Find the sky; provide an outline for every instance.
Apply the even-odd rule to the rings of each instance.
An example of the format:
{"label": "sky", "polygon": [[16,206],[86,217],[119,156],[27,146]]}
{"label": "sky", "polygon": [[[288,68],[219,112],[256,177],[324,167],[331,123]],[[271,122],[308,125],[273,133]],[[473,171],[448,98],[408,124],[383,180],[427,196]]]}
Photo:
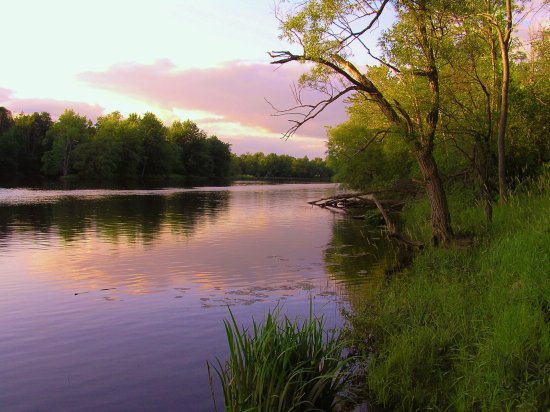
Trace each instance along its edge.
{"label": "sky", "polygon": [[335,105],[317,120],[307,125],[296,135],[287,140],[280,138],[290,125],[288,119],[274,116],[274,111],[267,101],[280,108],[291,107],[294,102],[291,87],[305,68],[299,64],[277,67],[269,64],[268,51],[290,48],[278,38],[278,23],[274,15],[273,0],[158,0],[154,1],[100,0],[20,0],[2,2],[3,23],[0,27],[4,57],[0,66],[0,104],[15,113],[23,112],[48,111],[55,119],[68,107],[93,120],[103,114],[118,110],[123,114],[153,112],[168,125],[174,120],[192,120],[208,133],[230,143],[237,154],[257,151],[283,153],[299,156],[324,156],[326,149],[326,125],[334,125],[345,120],[344,103]]}
{"label": "sky", "polygon": [[326,126],[335,125],[346,119],[344,102],[333,104],[321,115],[300,129],[298,133],[287,140],[280,138],[290,125],[288,118],[273,116],[274,110],[268,101],[277,108],[287,108],[294,105],[292,86],[306,68],[300,64],[270,65],[269,50],[287,50],[291,47],[278,38],[278,22],[274,17],[274,0],[93,0],[4,0],[2,6],[3,21],[0,27],[3,57],[0,67],[0,104],[15,113],[24,112],[47,111],[56,119],[67,107],[94,120],[102,114],[119,111],[123,114],[153,112],[168,125],[175,120],[192,120],[208,133],[232,144],[232,150],[237,154],[260,151],[290,154],[296,156],[323,157],[326,150]]}

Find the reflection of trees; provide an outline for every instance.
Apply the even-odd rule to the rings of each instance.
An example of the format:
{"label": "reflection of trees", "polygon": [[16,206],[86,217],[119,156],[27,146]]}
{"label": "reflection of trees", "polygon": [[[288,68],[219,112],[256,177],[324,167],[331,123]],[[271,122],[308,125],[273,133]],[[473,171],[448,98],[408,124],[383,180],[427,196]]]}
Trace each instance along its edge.
{"label": "reflection of trees", "polygon": [[98,236],[115,243],[121,241],[151,243],[159,236],[163,228],[188,236],[192,235],[196,228],[203,221],[215,220],[219,213],[228,209],[230,192],[218,191],[216,192],[186,192],[174,194],[170,196],[155,195],[135,196],[116,196],[87,199],[72,197],[63,198],[53,203],[43,203],[16,205],[0,205],[0,239],[7,240],[16,233],[31,232],[35,235],[55,232],[68,243],[83,239],[90,229],[94,229]]}
{"label": "reflection of trees", "polygon": [[22,232],[32,232],[35,234],[45,234],[49,232],[53,222],[52,204],[24,204],[15,206],[11,205],[0,205],[0,240],[7,240],[15,231]]}
{"label": "reflection of trees", "polygon": [[365,222],[346,218],[334,221],[332,239],[329,244],[324,257],[326,268],[330,275],[343,286],[353,308],[362,300],[371,298],[383,283],[388,272],[397,267],[399,249],[377,228]]}
{"label": "reflection of trees", "polygon": [[192,234],[198,222],[202,219],[206,221],[214,221],[220,212],[228,209],[230,193],[232,193],[228,191],[202,192],[187,193],[186,196],[176,195],[169,198],[165,215],[166,221],[173,233],[179,233],[187,236]]}

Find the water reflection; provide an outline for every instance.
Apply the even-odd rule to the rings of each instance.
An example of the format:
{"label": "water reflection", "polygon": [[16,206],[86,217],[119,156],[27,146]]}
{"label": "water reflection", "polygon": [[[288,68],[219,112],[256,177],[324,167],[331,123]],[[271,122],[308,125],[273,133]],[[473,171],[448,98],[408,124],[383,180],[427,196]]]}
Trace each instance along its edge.
{"label": "water reflection", "polygon": [[226,356],[226,345],[222,320],[228,316],[227,305],[231,305],[239,324],[250,324],[252,318],[261,319],[269,308],[282,302],[289,317],[308,315],[310,297],[314,297],[315,310],[325,315],[330,326],[340,322],[340,308],[348,295],[352,303],[370,293],[384,280],[384,269],[377,259],[392,261],[391,253],[384,252],[384,240],[366,232],[365,224],[345,219],[308,205],[306,201],[334,195],[336,186],[315,184],[214,188],[198,190],[108,191],[46,191],[0,190],[0,328],[3,333],[0,342],[0,404],[8,410],[81,410],[176,410],[209,411],[213,409],[204,361]]}
{"label": "water reflection", "polygon": [[220,214],[227,210],[231,194],[229,191],[214,191],[210,192],[190,192],[178,193],[170,196],[156,195],[129,196],[123,195],[92,198],[85,201],[80,197],[72,196],[61,197],[55,201],[16,204],[0,204],[0,246],[4,246],[13,237],[22,233],[28,233],[36,235],[49,233],[58,235],[66,242],[70,243],[84,240],[91,231],[104,240],[114,243],[126,242],[151,244],[157,239],[165,227],[176,233],[186,236],[191,236],[197,226],[203,225],[203,221],[215,221]]}
{"label": "water reflection", "polygon": [[325,253],[325,262],[327,271],[346,289],[348,299],[353,309],[362,301],[371,299],[385,281],[388,273],[398,266],[400,249],[385,234],[382,228],[374,226],[362,220],[348,219],[340,219],[333,223],[331,239]]}

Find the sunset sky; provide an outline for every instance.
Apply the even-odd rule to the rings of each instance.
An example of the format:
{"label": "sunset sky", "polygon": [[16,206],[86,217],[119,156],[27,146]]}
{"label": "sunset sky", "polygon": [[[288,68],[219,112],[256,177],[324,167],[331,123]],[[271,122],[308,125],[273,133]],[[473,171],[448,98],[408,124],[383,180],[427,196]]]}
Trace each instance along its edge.
{"label": "sunset sky", "polygon": [[289,49],[278,37],[278,25],[273,12],[273,0],[159,0],[155,1],[97,0],[92,2],[81,0],[21,0],[3,2],[2,9],[3,21],[1,27],[3,58],[0,67],[0,104],[15,112],[47,111],[55,118],[68,107],[95,120],[99,115],[117,110],[124,114],[152,111],[168,124],[173,120],[192,120],[209,133],[231,143],[235,153],[262,151],[314,157],[324,155],[326,137],[325,126],[337,124],[345,119],[344,103],[333,106],[323,115],[302,129],[299,134],[286,141],[279,138],[289,125],[288,120],[272,116],[273,112],[266,99],[279,107],[287,107],[293,104],[291,86],[304,68],[299,65],[288,65],[279,69],[269,64],[268,50]]}
{"label": "sunset sky", "polygon": [[324,126],[342,121],[345,117],[343,105],[335,106],[324,116],[287,141],[280,138],[288,126],[288,120],[270,116],[274,112],[265,99],[283,108],[293,103],[291,86],[303,68],[297,65],[277,69],[269,63],[268,51],[289,47],[278,39],[278,29],[271,0],[161,0],[155,1],[97,0],[93,2],[74,0],[5,1],[2,5],[3,22],[0,28],[4,57],[0,66],[0,104],[15,112],[47,111],[55,118],[66,108],[72,108],[94,120],[99,115],[117,110],[125,114],[152,111],[168,124],[175,119],[192,119],[203,129],[231,143],[236,153],[261,151],[313,156],[324,156],[326,135]]}

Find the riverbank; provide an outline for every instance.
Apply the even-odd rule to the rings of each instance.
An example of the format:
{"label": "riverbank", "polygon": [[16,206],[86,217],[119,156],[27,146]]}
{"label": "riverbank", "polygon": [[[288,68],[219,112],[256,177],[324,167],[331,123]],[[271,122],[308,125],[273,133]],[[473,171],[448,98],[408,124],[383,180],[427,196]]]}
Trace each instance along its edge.
{"label": "riverbank", "polygon": [[[368,371],[362,388],[371,408],[383,410],[545,410],[550,407],[550,395],[548,391],[550,380],[550,280],[548,269],[550,265],[550,181],[547,177],[512,196],[508,204],[495,206],[493,225],[485,226],[482,208],[472,206],[468,199],[451,198],[455,231],[474,235],[473,245],[464,248],[430,249],[417,255],[412,265],[391,279],[386,287],[352,316],[348,336],[368,359]],[[413,238],[429,238],[429,211],[426,204],[418,203],[406,209],[404,214]]]}
{"label": "riverbank", "polygon": [[299,184],[312,183],[331,183],[330,179],[312,178],[269,178],[246,175],[231,176],[224,179],[211,179],[194,176],[189,177],[182,175],[172,174],[168,176],[149,176],[142,179],[90,179],[82,178],[76,175],[71,175],[55,179],[38,178],[32,179],[22,179],[0,180],[0,188],[28,188],[50,190],[97,189],[116,189],[121,190],[179,188],[187,188],[213,186],[229,186],[237,184],[283,184],[294,183]]}

